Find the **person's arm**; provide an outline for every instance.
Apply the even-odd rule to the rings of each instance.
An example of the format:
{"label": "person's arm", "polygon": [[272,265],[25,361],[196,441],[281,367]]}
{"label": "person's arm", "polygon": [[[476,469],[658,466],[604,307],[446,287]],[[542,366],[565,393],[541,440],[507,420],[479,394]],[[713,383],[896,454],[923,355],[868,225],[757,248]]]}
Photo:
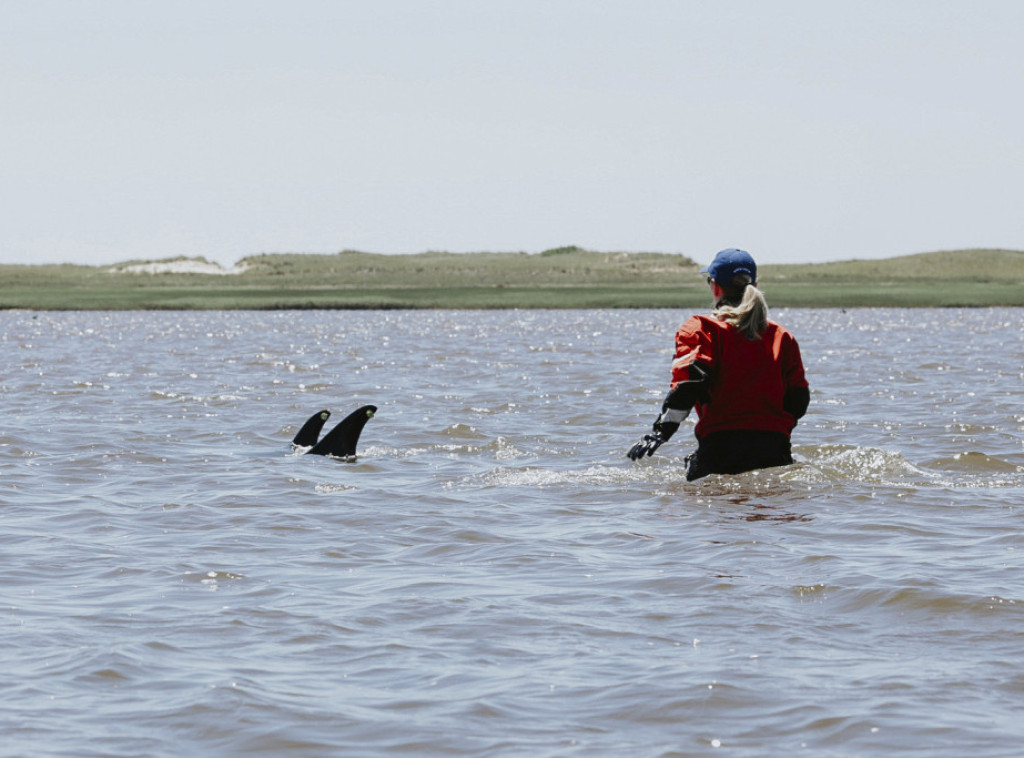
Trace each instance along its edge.
{"label": "person's arm", "polygon": [[792,415],[795,422],[805,415],[809,405],[810,396],[808,383],[806,378],[799,346],[795,338],[791,336],[787,347],[786,374],[786,388],[783,399],[783,410]]}
{"label": "person's arm", "polygon": [[698,363],[691,363],[686,369],[686,378],[678,382],[669,392],[664,399],[661,412],[653,424],[651,433],[646,434],[630,450],[627,455],[633,460],[652,455],[661,445],[672,437],[689,414],[696,401],[706,395],[707,387],[710,382],[710,375],[706,368]]}
{"label": "person's arm", "polygon": [[810,396],[809,389],[806,385],[801,387],[789,387],[784,394],[783,403],[783,410],[793,416],[794,420],[798,420],[805,415],[809,404]]}

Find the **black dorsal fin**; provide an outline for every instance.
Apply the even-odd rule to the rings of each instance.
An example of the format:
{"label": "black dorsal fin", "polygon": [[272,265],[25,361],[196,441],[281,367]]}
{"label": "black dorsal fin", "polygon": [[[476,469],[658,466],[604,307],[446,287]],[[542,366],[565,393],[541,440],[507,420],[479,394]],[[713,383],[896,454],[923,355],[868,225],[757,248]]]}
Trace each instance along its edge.
{"label": "black dorsal fin", "polygon": [[321,410],[309,418],[302,427],[292,441],[292,445],[296,447],[312,447],[317,444],[321,430],[330,416],[330,411],[326,410]]}
{"label": "black dorsal fin", "polygon": [[353,412],[341,421],[310,450],[308,454],[331,456],[345,458],[354,457],[356,453],[356,447],[361,433],[368,420],[373,417],[377,410],[375,405],[365,405]]}

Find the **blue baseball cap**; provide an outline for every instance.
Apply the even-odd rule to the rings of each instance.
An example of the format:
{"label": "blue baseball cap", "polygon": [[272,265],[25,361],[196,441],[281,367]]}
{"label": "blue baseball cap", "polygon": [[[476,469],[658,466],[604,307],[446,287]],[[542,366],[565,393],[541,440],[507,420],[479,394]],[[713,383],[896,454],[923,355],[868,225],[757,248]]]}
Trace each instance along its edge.
{"label": "blue baseball cap", "polygon": [[701,274],[709,274],[721,287],[730,287],[736,274],[747,274],[753,282],[757,283],[757,266],[751,255],[745,251],[739,249],[731,248],[718,252],[711,264],[701,270]]}

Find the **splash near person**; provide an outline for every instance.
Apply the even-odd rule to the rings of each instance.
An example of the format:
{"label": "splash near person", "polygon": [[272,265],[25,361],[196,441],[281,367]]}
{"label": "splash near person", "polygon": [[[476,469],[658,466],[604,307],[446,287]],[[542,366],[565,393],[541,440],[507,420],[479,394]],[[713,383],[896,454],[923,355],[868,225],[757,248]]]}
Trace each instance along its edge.
{"label": "splash near person", "polygon": [[757,266],[749,252],[733,248],[720,251],[710,265],[700,271],[706,275],[714,303],[711,315],[695,315],[683,323],[677,332],[670,388],[652,430],[629,450],[628,455],[633,461],[652,454],[675,433],[692,410],[696,411],[697,450],[686,458],[688,482],[712,474],[734,474],[793,463],[790,435],[798,420],[805,414],[809,403],[809,390],[797,340],[787,329],[769,319],[767,303],[757,284]]}

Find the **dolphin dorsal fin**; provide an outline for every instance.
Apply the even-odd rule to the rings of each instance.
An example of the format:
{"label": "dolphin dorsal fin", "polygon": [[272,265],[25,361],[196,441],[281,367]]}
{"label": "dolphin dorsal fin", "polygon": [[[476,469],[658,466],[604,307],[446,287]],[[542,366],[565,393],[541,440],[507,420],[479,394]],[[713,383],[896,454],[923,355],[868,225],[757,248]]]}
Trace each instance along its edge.
{"label": "dolphin dorsal fin", "polygon": [[377,407],[373,405],[365,405],[352,412],[340,422],[311,449],[308,454],[329,456],[343,458],[350,458],[356,456],[356,446],[362,431],[367,421],[375,415]]}
{"label": "dolphin dorsal fin", "polygon": [[331,414],[329,410],[321,410],[309,418],[298,432],[292,442],[293,447],[310,448],[317,444],[321,430]]}

